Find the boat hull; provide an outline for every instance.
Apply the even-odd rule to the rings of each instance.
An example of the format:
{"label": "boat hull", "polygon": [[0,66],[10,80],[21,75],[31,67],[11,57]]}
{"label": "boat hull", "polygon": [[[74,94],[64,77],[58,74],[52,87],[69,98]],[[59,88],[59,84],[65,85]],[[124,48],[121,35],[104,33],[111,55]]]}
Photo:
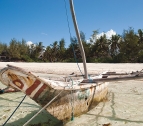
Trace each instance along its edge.
{"label": "boat hull", "polygon": [[44,106],[60,93],[60,94],[46,109],[49,113],[58,119],[58,120],[67,121],[72,118],[72,115],[77,116],[87,112],[88,111],[99,102],[103,100],[106,96],[108,92],[108,87],[107,89],[108,82],[104,83],[92,84],[93,83],[81,85],[79,84],[70,84],[73,82],[60,82],[51,80],[36,76],[31,73],[24,70],[20,68],[12,66],[8,66],[0,71],[0,79],[2,83],[8,86],[11,86],[19,90],[20,90],[27,95],[36,102],[43,107]]}
{"label": "boat hull", "polygon": [[[83,90],[85,91],[78,91],[72,94],[66,95],[66,96],[59,99],[58,99],[50,105],[47,109],[48,112],[52,115],[60,120],[67,121],[72,118],[72,111],[74,114],[74,116],[78,116],[82,114],[87,112],[94,107],[101,101],[106,98],[108,92],[108,88],[107,87],[99,91],[95,91],[94,97],[93,95],[88,95],[88,93],[86,93],[90,90],[88,89]],[[74,101],[70,100],[73,98],[71,97],[74,97]]]}

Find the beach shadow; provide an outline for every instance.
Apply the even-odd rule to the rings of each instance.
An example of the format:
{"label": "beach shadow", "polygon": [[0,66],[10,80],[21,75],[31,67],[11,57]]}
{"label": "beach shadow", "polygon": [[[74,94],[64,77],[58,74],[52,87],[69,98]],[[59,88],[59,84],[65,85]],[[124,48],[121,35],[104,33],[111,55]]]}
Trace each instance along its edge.
{"label": "beach shadow", "polygon": [[[99,113],[97,114],[100,115],[102,113],[105,106],[105,102],[103,100],[103,105]],[[99,116],[96,116],[96,126],[98,126],[98,120]],[[108,95],[108,94],[107,93],[107,95]]]}
{"label": "beach shadow", "polygon": [[127,122],[132,122],[137,123],[141,124],[139,123],[143,124],[143,121],[132,120],[119,118],[117,117],[108,116],[98,115],[99,114],[95,115],[97,114],[92,114],[88,113],[87,115],[91,115],[105,118],[116,121]]}
{"label": "beach shadow", "polygon": [[[20,97],[15,98],[18,99],[20,98],[21,100],[17,101],[13,101],[16,99],[12,99],[11,100],[7,98],[0,97],[0,101],[3,100],[4,100],[15,103],[19,104],[20,102],[24,96],[20,96]],[[27,107],[26,105],[27,105],[37,108],[37,105],[31,103],[25,102],[23,102],[22,105],[22,107]],[[0,107],[10,107],[5,105],[4,105],[0,105]],[[13,107],[17,107],[17,105],[15,106],[10,106]],[[24,105],[25,103],[25,106]]]}
{"label": "beach shadow", "polygon": [[[99,124],[98,122],[98,118],[99,118],[101,113],[102,113],[107,101],[108,101],[108,98],[110,94],[110,92],[108,92],[107,96],[101,101],[94,104],[93,106],[89,106],[91,107],[90,110],[94,109],[96,105],[97,106],[100,102],[104,103],[103,104],[100,111],[99,112],[96,116],[95,118],[96,122],[96,126],[100,125]],[[86,115],[93,115],[95,114],[86,113]]]}
{"label": "beach shadow", "polygon": [[96,126],[98,126],[98,118],[101,117],[106,118],[110,120],[119,121],[127,123],[127,122],[134,123],[142,124],[143,126],[143,121],[133,120],[128,119],[124,119],[116,117],[116,114],[114,106],[115,104],[115,100],[114,102],[115,96],[113,92],[110,94],[112,95],[111,98],[111,103],[112,103],[110,107],[111,107],[112,113],[112,114],[113,115],[109,116],[100,115],[103,110],[103,109],[105,105],[105,102],[103,105],[100,112],[97,114],[92,114],[88,113],[85,115],[91,115],[96,116]]}
{"label": "beach shadow", "polygon": [[[63,126],[63,125],[62,121],[60,121],[51,115],[45,110],[43,110],[40,114],[33,119],[27,126]],[[39,111],[36,110],[34,111],[33,111],[29,114],[28,114],[23,118],[21,118],[13,122],[5,124],[7,125],[5,126],[21,126],[23,125],[31,118]]]}
{"label": "beach shadow", "polygon": [[[22,118],[20,116],[21,114],[19,113],[18,112],[16,116],[13,117],[18,119],[13,119],[17,121],[13,121],[13,122],[9,120],[5,126],[21,126],[23,125],[37,113],[41,107],[38,105],[34,104],[35,102],[34,103],[30,102],[27,102],[30,100],[25,99],[21,105],[20,108],[21,106],[24,110],[28,107],[27,111],[31,111],[29,113],[31,114],[28,114]],[[63,125],[62,121],[60,121],[45,110],[43,110],[40,114],[33,119],[27,126],[63,126]],[[0,101],[8,101],[8,103],[12,103],[12,105],[7,104],[5,103],[0,105],[0,108],[7,107],[11,108],[12,107],[16,108],[17,106],[23,98],[25,96],[20,96],[16,97],[13,99],[13,97],[12,97],[14,93],[6,95],[5,94],[2,96],[0,96]],[[38,108],[38,110],[33,110],[33,108]],[[9,97],[12,98],[12,99],[9,99]],[[32,108],[31,110],[29,109]],[[12,116],[11,119],[13,118]],[[3,124],[5,123],[4,121]]]}

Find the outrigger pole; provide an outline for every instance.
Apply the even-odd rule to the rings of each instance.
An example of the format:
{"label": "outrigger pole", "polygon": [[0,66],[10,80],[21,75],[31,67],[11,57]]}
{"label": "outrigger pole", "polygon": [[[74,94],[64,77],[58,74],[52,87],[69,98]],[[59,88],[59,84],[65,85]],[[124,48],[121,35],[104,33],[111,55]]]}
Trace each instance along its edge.
{"label": "outrigger pole", "polygon": [[77,39],[78,37],[79,46],[82,58],[83,62],[84,72],[85,76],[84,74],[85,79],[88,79],[87,68],[86,63],[86,59],[84,50],[81,39],[78,28],[76,19],[74,10],[73,1],[74,0],[69,0],[70,4],[70,7],[73,21],[76,33]]}

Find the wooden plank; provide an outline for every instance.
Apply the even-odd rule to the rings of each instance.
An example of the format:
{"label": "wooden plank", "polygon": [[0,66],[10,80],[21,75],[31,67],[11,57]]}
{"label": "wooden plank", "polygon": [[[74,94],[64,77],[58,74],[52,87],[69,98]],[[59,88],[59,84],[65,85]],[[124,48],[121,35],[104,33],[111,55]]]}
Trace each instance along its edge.
{"label": "wooden plank", "polygon": [[140,74],[136,75],[130,75],[121,77],[117,77],[105,78],[99,78],[91,80],[92,79],[87,79],[82,81],[81,84],[87,83],[91,83],[104,82],[110,82],[121,81],[132,80],[139,79],[143,79],[143,74]]}

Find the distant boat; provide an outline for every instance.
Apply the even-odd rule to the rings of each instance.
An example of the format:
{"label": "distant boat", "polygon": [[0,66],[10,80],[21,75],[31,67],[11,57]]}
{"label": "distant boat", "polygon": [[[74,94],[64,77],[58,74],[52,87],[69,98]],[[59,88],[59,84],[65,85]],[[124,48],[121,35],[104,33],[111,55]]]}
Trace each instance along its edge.
{"label": "distant boat", "polygon": [[[120,74],[114,72],[110,72],[102,73],[101,75],[88,77],[86,66],[86,61],[84,51],[78,30],[75,18],[75,16],[73,8],[73,4],[72,0],[69,0],[74,24],[75,26],[77,36],[80,47],[80,49],[82,56],[84,68],[84,78],[81,78],[81,76],[74,76],[74,73],[65,78],[65,81],[57,81],[53,79],[53,80],[34,75],[30,72],[24,70],[24,69],[9,65],[1,70],[0,73],[0,79],[2,83],[8,86],[11,86],[23,92],[37,103],[43,107],[44,106],[48,103],[50,104],[45,109],[52,115],[59,120],[66,121],[70,119],[74,116],[78,116],[84,113],[85,113],[94,106],[105,98],[108,92],[108,88],[107,86],[109,81],[125,80],[134,79],[138,79],[143,78],[143,76],[142,72],[137,72],[129,74],[124,74],[120,73]],[[121,75],[118,77],[116,77],[117,75]],[[115,77],[109,77],[111,76],[115,76]]]}

